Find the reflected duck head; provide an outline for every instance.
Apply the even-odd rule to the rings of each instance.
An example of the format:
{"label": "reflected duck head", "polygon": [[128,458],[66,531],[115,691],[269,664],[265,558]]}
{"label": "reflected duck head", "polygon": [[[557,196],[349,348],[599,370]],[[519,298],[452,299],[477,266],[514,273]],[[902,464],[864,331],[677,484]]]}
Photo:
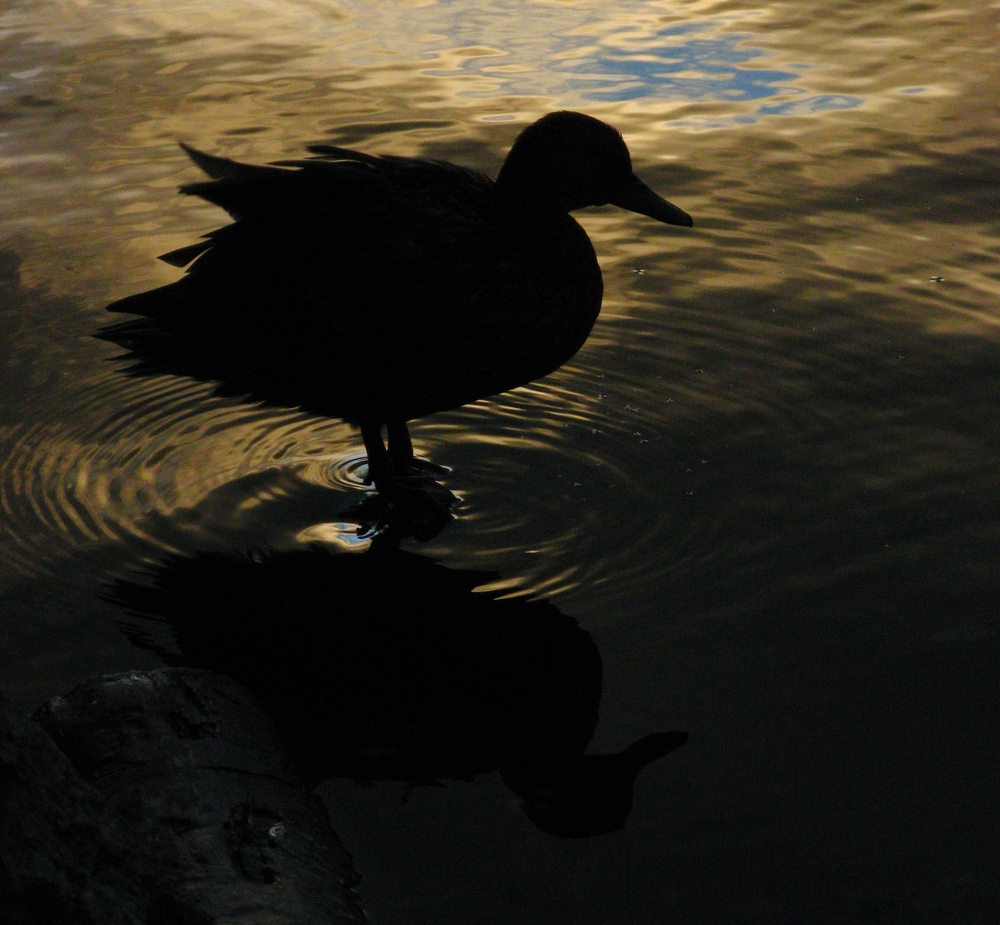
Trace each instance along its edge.
{"label": "reflected duck head", "polygon": [[663,223],[691,227],[694,221],[686,212],[659,196],[634,174],[628,149],[620,133],[608,124],[582,113],[563,111],[546,115],[522,131],[512,147],[496,180],[498,202],[507,209],[562,213],[585,207],[612,204],[653,218]]}
{"label": "reflected duck head", "polygon": [[645,736],[618,754],[604,755],[582,755],[569,760],[537,761],[501,768],[502,777],[506,785],[522,798],[521,807],[525,814],[541,831],[561,838],[582,838],[609,833],[623,828],[633,805],[633,790],[636,777],[644,767],[685,744],[689,736],[684,731],[669,731]]}

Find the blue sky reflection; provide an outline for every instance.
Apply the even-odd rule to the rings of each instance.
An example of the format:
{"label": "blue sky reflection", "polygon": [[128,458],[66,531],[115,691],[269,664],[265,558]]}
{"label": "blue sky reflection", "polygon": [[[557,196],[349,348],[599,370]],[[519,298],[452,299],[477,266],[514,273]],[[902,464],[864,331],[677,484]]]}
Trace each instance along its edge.
{"label": "blue sky reflection", "polygon": [[[468,98],[546,95],[569,107],[580,102],[611,102],[634,101],[752,103],[760,100],[762,105],[721,116],[716,109],[711,116],[686,118],[680,121],[700,129],[752,122],[770,116],[810,114],[826,110],[854,108],[862,103],[861,96],[813,92],[799,85],[802,72],[765,67],[767,51],[753,45],[754,34],[744,31],[727,32],[729,21],[712,19],[649,30],[650,23],[633,20],[621,24],[596,19],[567,32],[551,34],[544,49],[535,42],[523,43],[515,33],[506,43],[504,33],[485,29],[473,38],[465,28],[448,39],[465,43],[463,55],[453,48],[438,56],[425,75],[453,79],[461,75],[467,84],[457,95]],[[475,42],[490,36],[489,44],[475,46]]]}

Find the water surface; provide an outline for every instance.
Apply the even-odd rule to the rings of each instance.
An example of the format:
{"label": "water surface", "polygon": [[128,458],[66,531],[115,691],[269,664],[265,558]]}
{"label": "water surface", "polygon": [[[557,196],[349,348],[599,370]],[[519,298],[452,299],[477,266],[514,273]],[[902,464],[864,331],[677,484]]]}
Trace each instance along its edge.
{"label": "water surface", "polygon": [[206,387],[175,379],[126,380],[111,345],[91,339],[108,301],[177,278],[154,258],[223,223],[221,212],[173,192],[197,174],[176,141],[256,163],[301,154],[306,143],[324,141],[381,153],[445,157],[494,174],[518,129],[553,108],[582,109],[622,129],[641,177],[696,218],[690,233],[608,208],[581,214],[605,270],[605,307],[589,342],[565,368],[532,386],[413,424],[417,451],[452,469],[446,483],[461,499],[457,520],[430,543],[411,547],[451,568],[491,570],[512,594],[547,596],[591,632],[605,660],[605,691],[595,750],[616,750],[651,729],[688,729],[689,745],[643,772],[627,830],[584,842],[560,842],[533,830],[495,778],[403,796],[397,786],[325,785],[335,825],[356,857],[372,922],[987,922],[996,906],[997,619],[1000,263],[997,9],[973,2],[773,3],[750,11],[734,3],[440,2],[80,3],[16,2],[0,13],[0,211],[0,562],[2,687],[27,709],[94,673],[157,664],[128,644],[95,594],[111,576],[172,551],[295,546],[318,540],[340,550],[364,547],[347,513],[365,492],[359,436],[343,423],[211,398]]}

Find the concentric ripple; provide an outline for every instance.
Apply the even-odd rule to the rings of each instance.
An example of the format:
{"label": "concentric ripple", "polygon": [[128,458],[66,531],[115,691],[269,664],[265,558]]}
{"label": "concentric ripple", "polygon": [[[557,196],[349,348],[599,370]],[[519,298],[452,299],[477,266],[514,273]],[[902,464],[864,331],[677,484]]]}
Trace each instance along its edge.
{"label": "concentric ripple", "polygon": [[[498,586],[513,594],[567,596],[568,610],[598,620],[609,602],[633,598],[650,606],[715,585],[717,601],[747,602],[764,593],[775,562],[783,560],[787,587],[819,584],[896,554],[892,539],[911,544],[939,528],[899,512],[955,503],[948,474],[963,470],[969,480],[988,476],[967,438],[974,421],[945,421],[938,403],[922,401],[928,384],[960,370],[964,391],[987,382],[992,356],[970,353],[964,340],[927,341],[919,330],[856,313],[850,291],[812,315],[790,306],[782,286],[760,286],[750,299],[741,291],[718,289],[698,300],[670,302],[671,281],[659,270],[636,274],[626,244],[608,260],[606,306],[588,343],[568,366],[535,384],[411,424],[417,454],[450,468],[446,486],[460,498],[456,520],[423,550],[448,564],[495,572]],[[67,557],[98,556],[101,566],[205,547],[243,549],[323,542],[347,550],[365,547],[364,531],[351,512],[370,490],[361,437],[347,424],[213,398],[208,387],[177,379],[128,380],[113,364],[79,375],[53,408],[44,401],[0,434],[0,496],[5,570],[13,575],[51,575]],[[614,220],[598,219],[590,233],[606,250]],[[981,520],[976,514],[954,528],[956,550]],[[892,488],[893,509],[878,500]]]}
{"label": "concentric ripple", "polygon": [[311,522],[310,506],[339,510],[364,491],[365,458],[357,453],[358,439],[345,424],[317,420],[298,413],[268,410],[212,399],[206,387],[173,378],[134,383],[115,376],[95,380],[77,392],[59,420],[25,424],[6,430],[1,441],[0,507],[6,554],[4,568],[18,574],[46,574],[65,556],[100,544],[122,546],[126,557],[227,542],[245,545],[277,543],[283,532]]}
{"label": "concentric ripple", "polygon": [[[664,301],[668,280],[619,268],[608,271],[609,299],[591,340],[572,362],[552,376],[506,394],[411,424],[417,453],[452,469],[446,485],[462,498],[457,520],[424,549],[448,563],[496,572],[499,586],[514,594],[582,596],[593,611],[626,594],[650,601],[683,588],[690,575],[710,575],[744,599],[778,550],[794,560],[794,545],[823,546],[831,536],[853,537],[811,563],[793,580],[806,583],[859,563],[879,548],[877,534],[862,529],[874,484],[892,484],[907,503],[928,504],[964,451],[960,432],[922,421],[907,408],[906,384],[932,379],[938,368],[966,361],[936,352],[921,359],[916,344],[898,348],[910,358],[905,366],[873,336],[872,322],[827,308],[821,335],[808,326],[781,320],[782,292],[759,291],[754,304],[728,306],[722,293],[714,303],[675,305]],[[350,550],[365,545],[350,511],[370,491],[361,437],[344,423],[215,399],[206,386],[166,377],[137,382],[107,367],[81,381],[55,414],[30,415],[3,434],[0,494],[7,571],[24,575],[51,574],[65,557],[104,548],[116,559],[139,560],[169,549],[276,547],[319,541]],[[872,447],[859,442],[876,431],[882,438]]]}

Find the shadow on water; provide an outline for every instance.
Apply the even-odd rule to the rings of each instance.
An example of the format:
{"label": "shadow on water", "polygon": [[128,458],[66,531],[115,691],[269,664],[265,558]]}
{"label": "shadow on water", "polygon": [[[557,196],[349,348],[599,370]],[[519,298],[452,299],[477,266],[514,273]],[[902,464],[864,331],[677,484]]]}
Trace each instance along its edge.
{"label": "shadow on water", "polygon": [[640,769],[683,744],[688,736],[679,731],[647,735],[615,755],[585,755],[596,726],[602,690],[602,660],[591,636],[549,602],[499,598],[495,592],[475,590],[498,576],[447,569],[427,559],[380,544],[364,554],[333,554],[321,548],[248,556],[218,553],[168,558],[138,581],[119,579],[106,595],[138,619],[122,624],[133,644],[159,654],[168,664],[193,666],[225,674],[248,687],[269,707],[307,779],[313,784],[334,776],[364,781],[401,780],[415,785],[438,783],[441,778],[464,780],[499,769],[504,783],[521,798],[523,811],[543,831],[563,837],[586,837],[622,828],[632,807],[632,785]]}

